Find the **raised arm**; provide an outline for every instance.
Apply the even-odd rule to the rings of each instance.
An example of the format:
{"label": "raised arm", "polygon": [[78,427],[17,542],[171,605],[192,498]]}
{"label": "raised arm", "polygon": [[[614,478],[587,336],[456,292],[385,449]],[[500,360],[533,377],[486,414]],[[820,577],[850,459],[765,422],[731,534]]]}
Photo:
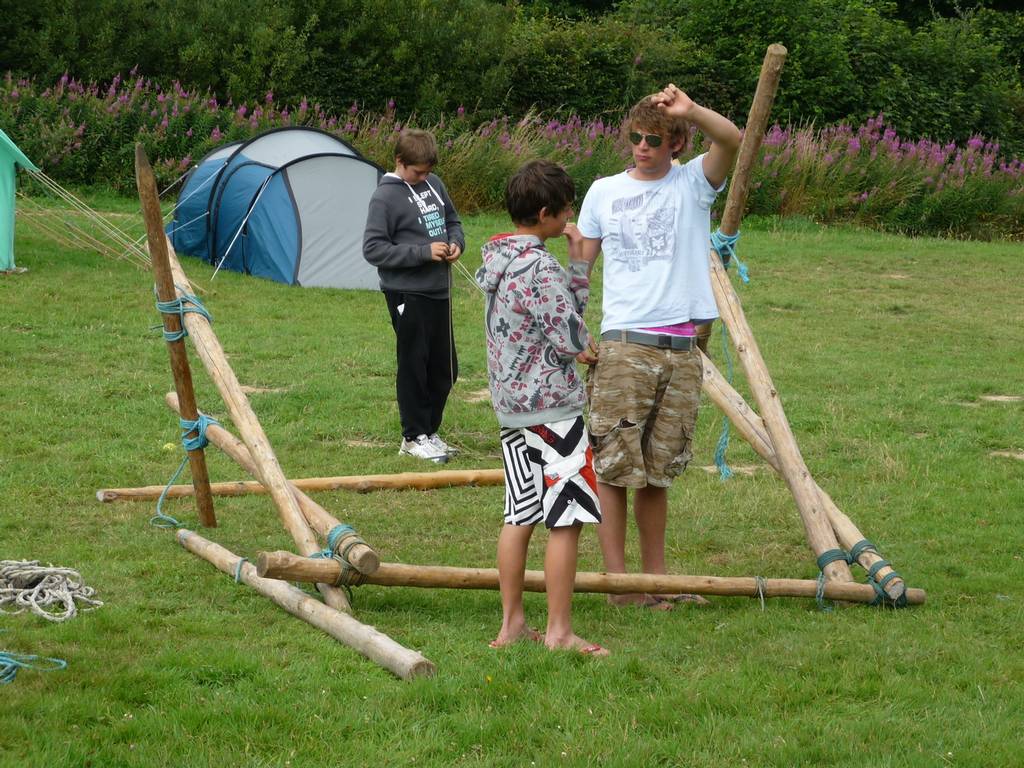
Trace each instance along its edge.
{"label": "raised arm", "polygon": [[708,108],[698,105],[684,92],[673,84],[669,84],[666,88],[652,97],[656,104],[670,114],[682,117],[697,127],[713,144],[703,160],[703,169],[706,179],[713,187],[717,187],[723,183],[732,167],[740,144],[741,137],[739,129],[727,118]]}

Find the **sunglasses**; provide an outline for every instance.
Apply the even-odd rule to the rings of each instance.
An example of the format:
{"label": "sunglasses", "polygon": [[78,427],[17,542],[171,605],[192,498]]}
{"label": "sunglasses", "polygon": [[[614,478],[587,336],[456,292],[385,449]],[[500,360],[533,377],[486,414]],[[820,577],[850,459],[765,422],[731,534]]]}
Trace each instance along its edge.
{"label": "sunglasses", "polygon": [[642,141],[646,140],[648,146],[655,149],[661,145],[663,141],[663,137],[658,134],[646,134],[634,131],[628,134],[629,141],[634,145],[639,145]]}

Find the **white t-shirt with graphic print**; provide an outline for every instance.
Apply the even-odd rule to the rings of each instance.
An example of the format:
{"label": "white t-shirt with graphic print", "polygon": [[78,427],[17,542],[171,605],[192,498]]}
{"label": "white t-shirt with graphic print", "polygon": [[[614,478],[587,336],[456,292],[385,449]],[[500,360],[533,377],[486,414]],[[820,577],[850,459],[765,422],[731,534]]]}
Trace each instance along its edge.
{"label": "white t-shirt with graphic print", "polygon": [[709,264],[710,208],[725,183],[716,189],[706,179],[702,168],[703,154],[682,165],[672,165],[665,177],[654,181],[635,180],[625,172],[595,181],[585,196],[577,225],[584,237],[601,240],[603,256],[603,309],[602,332],[662,326],[694,320],[707,320],[719,317],[711,286]]}

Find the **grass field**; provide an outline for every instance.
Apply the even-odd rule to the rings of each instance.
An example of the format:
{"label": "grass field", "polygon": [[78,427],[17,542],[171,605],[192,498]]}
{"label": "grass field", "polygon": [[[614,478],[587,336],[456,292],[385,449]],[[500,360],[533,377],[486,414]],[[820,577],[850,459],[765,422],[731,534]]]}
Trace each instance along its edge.
{"label": "grass field", "polygon": [[[711,607],[662,613],[610,607],[598,594],[576,598],[576,630],[612,650],[610,659],[590,659],[531,646],[489,650],[501,618],[497,593],[361,586],[355,593],[355,615],[437,663],[438,676],[404,683],[179,548],[172,533],[149,525],[154,503],[99,504],[96,489],[165,483],[180,461],[176,420],[161,402],[172,381],[148,274],[129,264],[67,249],[19,228],[16,258],[27,274],[0,277],[0,426],[0,559],[33,559],[78,568],[106,605],[58,626],[27,614],[0,617],[0,650],[66,659],[64,672],[23,671],[0,691],[0,767],[83,766],[813,766],[1009,766],[1022,764],[1024,577],[1024,290],[1021,245],[902,239],[854,229],[822,229],[806,221],[751,221],[740,246],[754,281],[738,290],[808,465],[818,482],[914,587],[927,589],[927,605],[898,611],[861,607],[821,612],[812,601],[715,598]],[[292,288],[228,273],[185,259],[241,383],[258,388],[251,401],[289,477],[427,470],[397,453],[399,432],[393,393],[393,339],[382,298],[374,293]],[[710,406],[702,412],[694,463],[671,491],[668,548],[673,573],[814,578],[816,568],[787,486],[736,438],[728,456],[733,467],[759,467],[724,483],[709,471],[722,420]],[[388,562],[493,567],[503,489],[493,488],[314,494],[336,517],[355,526]],[[442,431],[462,452],[449,468],[500,467],[496,424],[487,399],[480,295],[456,274],[454,311],[462,371]],[[292,546],[267,496],[216,499],[220,527],[203,533],[242,556]],[[507,225],[497,216],[469,219],[466,264],[472,269],[484,239]],[[192,356],[201,408],[226,420],[217,392]],[[212,447],[207,458],[213,480],[241,479],[241,471]],[[580,569],[602,569],[595,535],[582,536]],[[164,508],[189,528],[199,528],[191,501],[177,499]],[[543,595],[526,596],[532,624],[544,625]],[[544,535],[537,535],[529,566],[541,568]],[[106,200],[104,206],[131,213],[132,203]],[[717,333],[712,356],[725,368]],[[598,324],[597,295],[587,318]]]}

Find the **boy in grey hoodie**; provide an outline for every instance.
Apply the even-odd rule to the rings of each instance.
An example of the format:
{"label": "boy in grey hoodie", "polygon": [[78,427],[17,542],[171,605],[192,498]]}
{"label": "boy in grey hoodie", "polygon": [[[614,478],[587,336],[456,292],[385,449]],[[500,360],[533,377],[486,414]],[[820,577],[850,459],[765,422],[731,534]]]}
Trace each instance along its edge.
{"label": "boy in grey hoodie", "polygon": [[[492,647],[501,647],[522,639],[544,641],[548,648],[570,649],[588,655],[608,655],[604,648],[579,637],[572,630],[571,605],[581,524],[601,522],[590,444],[582,416],[585,393],[574,362],[595,363],[593,342],[582,318],[589,294],[588,264],[581,260],[582,238],[572,223],[573,181],[559,165],[541,160],[526,164],[508,181],[505,204],[516,227],[515,233],[496,236],[482,247],[483,264],[475,277],[486,293],[485,318],[491,398],[499,423],[506,484],[504,523],[496,550],[504,620]],[[527,550],[534,527],[541,520],[550,531],[544,565],[548,607],[547,631],[543,637],[526,624],[522,599]],[[564,234],[569,239],[569,274],[545,248],[546,239]]]}
{"label": "boy in grey hoodie", "polygon": [[396,337],[397,374],[396,389],[403,437],[400,453],[440,463],[447,462],[451,449],[438,435],[446,400],[457,377],[458,368],[450,315],[450,263],[458,259],[466,246],[460,219],[442,181],[431,172],[437,161],[437,146],[432,133],[408,128],[401,133],[395,148],[396,171],[384,175],[370,200],[363,244],[364,259],[376,266]]}

